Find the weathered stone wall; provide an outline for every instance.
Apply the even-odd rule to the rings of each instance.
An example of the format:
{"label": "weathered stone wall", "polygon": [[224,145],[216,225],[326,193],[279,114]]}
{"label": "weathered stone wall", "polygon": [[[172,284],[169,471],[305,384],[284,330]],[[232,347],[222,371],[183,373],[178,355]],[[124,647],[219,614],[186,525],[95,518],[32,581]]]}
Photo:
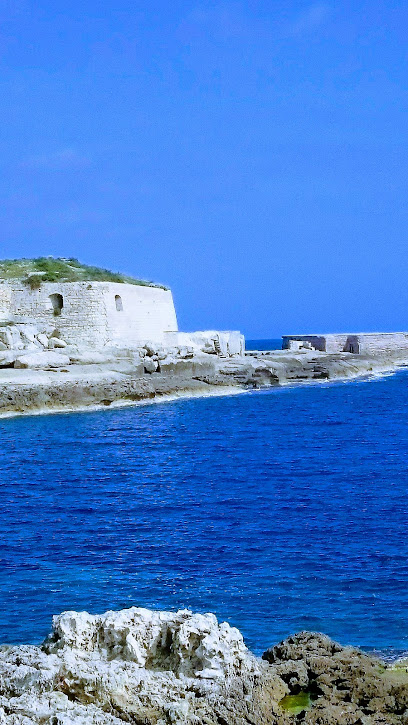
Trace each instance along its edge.
{"label": "weathered stone wall", "polygon": [[326,336],[308,335],[301,335],[297,336],[282,336],[282,349],[299,349],[298,345],[294,346],[292,343],[297,342],[301,343],[303,342],[310,343],[314,349],[322,351],[326,350]]}
{"label": "weathered stone wall", "polygon": [[156,342],[164,342],[165,334],[169,332],[176,332],[178,328],[175,310],[171,291],[158,288],[140,286],[115,283],[101,283],[101,288],[106,314],[107,329],[109,342],[121,344],[126,339],[129,343],[136,344],[148,340]]}
{"label": "weathered stone wall", "polygon": [[[0,319],[23,321],[29,319],[41,323],[48,323],[58,328],[63,339],[72,344],[92,346],[102,346],[108,344],[132,344],[145,340],[163,341],[165,331],[177,329],[177,321],[171,292],[163,289],[116,283],[100,282],[44,283],[38,290],[32,290],[21,281],[13,280],[0,284]],[[53,295],[61,295],[63,299],[62,309],[56,314],[53,304]]]}
{"label": "weathered stone wall", "polygon": [[346,350],[349,334],[335,334],[325,336],[326,343],[325,348],[326,352],[331,353],[341,352]]}
{"label": "weathered stone wall", "polygon": [[5,283],[0,283],[0,321],[7,320],[10,314],[11,296],[11,289],[9,285]]}
{"label": "weathered stone wall", "polygon": [[282,349],[292,349],[295,343],[303,343],[310,344],[314,349],[330,353],[348,352],[356,354],[360,353],[391,352],[406,349],[408,349],[408,333],[401,332],[397,333],[356,333],[317,335],[306,335],[284,336],[282,339]]}
{"label": "weathered stone wall", "polygon": [[390,351],[408,348],[408,333],[373,333],[361,334],[357,336],[359,340],[360,352]]}
{"label": "weathered stone wall", "polygon": [[[11,284],[11,294],[10,317],[19,320],[30,319],[42,323],[49,323],[56,327],[61,332],[61,337],[69,343],[93,345],[104,345],[108,341],[106,312],[101,293],[96,284],[84,282],[66,283],[43,283],[39,290],[32,290],[20,281]],[[63,301],[63,306],[59,314],[55,316],[51,295],[62,295]]]}

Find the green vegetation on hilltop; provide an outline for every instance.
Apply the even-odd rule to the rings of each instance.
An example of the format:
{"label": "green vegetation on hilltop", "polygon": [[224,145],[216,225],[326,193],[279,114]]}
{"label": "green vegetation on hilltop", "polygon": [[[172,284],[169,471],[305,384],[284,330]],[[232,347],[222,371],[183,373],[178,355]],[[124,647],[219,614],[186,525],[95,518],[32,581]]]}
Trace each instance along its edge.
{"label": "green vegetation on hilltop", "polygon": [[84,265],[74,258],[39,257],[32,259],[23,258],[0,261],[0,279],[21,279],[33,289],[38,289],[42,282],[66,282],[89,281],[103,281],[132,284],[136,285],[166,288],[148,281],[142,280],[94,266]]}

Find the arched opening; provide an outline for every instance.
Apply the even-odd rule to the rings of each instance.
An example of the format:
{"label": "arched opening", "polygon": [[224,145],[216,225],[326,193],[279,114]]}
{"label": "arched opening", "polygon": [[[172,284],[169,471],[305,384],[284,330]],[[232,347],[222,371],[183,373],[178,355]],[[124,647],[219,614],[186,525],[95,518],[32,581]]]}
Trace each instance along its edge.
{"label": "arched opening", "polygon": [[122,299],[120,295],[115,295],[115,300],[116,310],[119,311],[123,311],[123,306]]}
{"label": "arched opening", "polygon": [[63,304],[63,297],[60,293],[50,294],[50,300],[52,305],[54,316],[56,316],[60,315],[64,305]]}

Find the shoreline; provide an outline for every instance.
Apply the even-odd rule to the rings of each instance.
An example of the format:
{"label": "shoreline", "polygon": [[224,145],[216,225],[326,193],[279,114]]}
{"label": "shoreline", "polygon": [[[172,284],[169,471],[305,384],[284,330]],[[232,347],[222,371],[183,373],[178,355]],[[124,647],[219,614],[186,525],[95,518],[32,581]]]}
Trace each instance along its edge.
{"label": "shoreline", "polygon": [[58,415],[78,413],[97,412],[111,410],[117,410],[169,403],[179,400],[187,400],[199,398],[227,397],[244,394],[253,391],[232,387],[218,388],[214,385],[211,390],[199,392],[193,390],[189,392],[185,391],[176,392],[172,394],[164,395],[158,395],[152,398],[147,397],[137,401],[122,399],[115,400],[108,406],[102,403],[75,407],[47,408],[29,411],[16,411],[0,412],[0,421],[14,418],[39,416],[56,414]]}
{"label": "shoreline", "polygon": [[346,353],[339,355],[293,353],[289,355],[282,351],[258,354],[252,351],[248,356],[225,360],[201,355],[189,360],[178,361],[159,373],[141,375],[131,363],[118,359],[104,363],[84,365],[71,364],[64,369],[19,370],[7,369],[0,370],[0,420],[16,417],[38,415],[89,412],[169,402],[182,399],[230,396],[258,390],[284,389],[315,384],[341,383],[363,380],[371,381],[394,374],[408,365],[408,354],[359,356]]}

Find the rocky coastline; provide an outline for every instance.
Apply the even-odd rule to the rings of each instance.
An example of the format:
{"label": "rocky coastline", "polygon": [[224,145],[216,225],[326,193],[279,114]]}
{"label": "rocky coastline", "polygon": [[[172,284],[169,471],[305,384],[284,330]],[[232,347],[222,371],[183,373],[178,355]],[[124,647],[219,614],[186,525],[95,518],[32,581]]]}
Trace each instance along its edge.
{"label": "rocky coastline", "polygon": [[372,354],[328,353],[313,350],[288,351],[282,350],[258,351],[229,355],[213,349],[186,346],[166,348],[159,345],[148,345],[138,348],[111,347],[98,350],[80,349],[51,334],[45,346],[46,333],[40,333],[27,341],[24,346],[0,349],[0,417],[14,415],[82,410],[162,400],[170,397],[215,395],[278,386],[352,379],[362,376],[379,375],[392,372],[408,364],[408,350]]}
{"label": "rocky coastline", "polygon": [[370,725],[408,723],[408,660],[400,660],[391,665],[351,647],[343,647],[320,633],[301,632],[266,650],[261,659],[254,656],[246,647],[240,632],[226,623],[219,623],[213,614],[197,614],[185,609],[174,613],[134,608],[95,616],[84,612],[66,612],[53,618],[53,630],[42,645],[5,645],[0,648],[0,722],[13,725],[118,725],[125,722],[137,725],[287,725],[294,722],[309,725]]}

